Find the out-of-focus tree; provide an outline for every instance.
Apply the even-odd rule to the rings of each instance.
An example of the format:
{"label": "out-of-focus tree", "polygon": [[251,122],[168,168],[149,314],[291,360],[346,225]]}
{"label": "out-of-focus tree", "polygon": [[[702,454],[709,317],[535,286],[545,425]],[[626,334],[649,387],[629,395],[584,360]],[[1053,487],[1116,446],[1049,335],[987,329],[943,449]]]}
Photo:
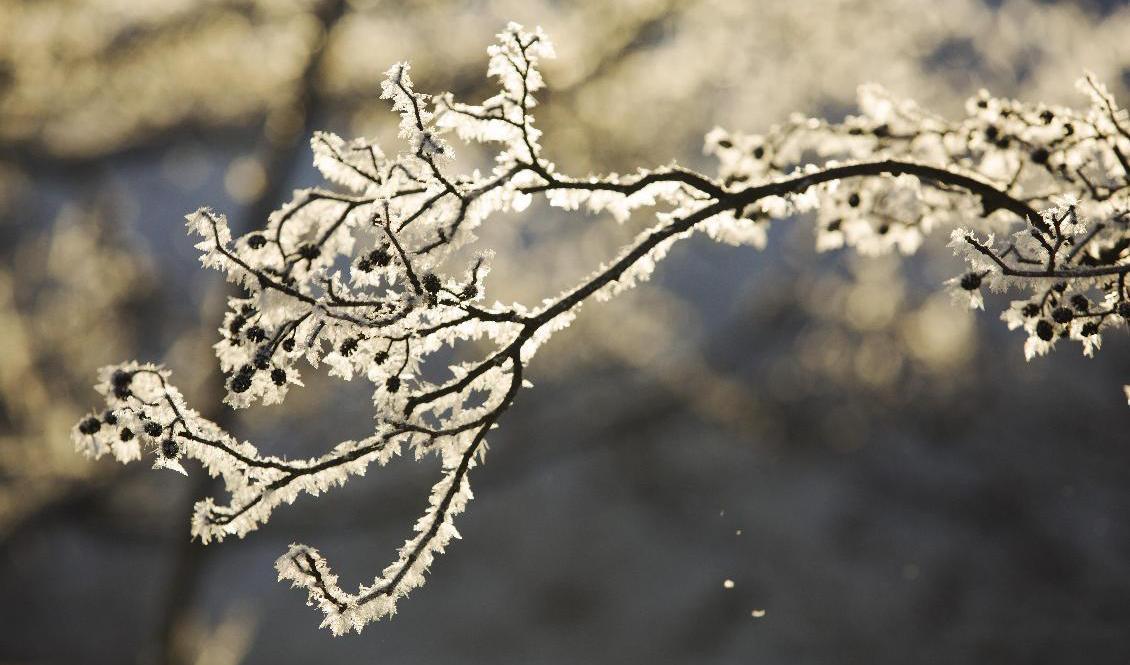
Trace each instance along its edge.
{"label": "out-of-focus tree", "polygon": [[[33,518],[36,510],[62,498],[93,471],[90,465],[71,462],[61,439],[89,381],[82,372],[101,364],[102,350],[135,348],[144,328],[145,310],[158,306],[151,268],[145,258],[122,245],[121,238],[104,220],[107,210],[65,208],[52,228],[39,232],[6,226],[0,282],[0,306],[4,354],[0,354],[0,388],[4,423],[0,462],[0,539],[11,537],[11,531]],[[103,275],[113,275],[113,285],[99,285]]]}

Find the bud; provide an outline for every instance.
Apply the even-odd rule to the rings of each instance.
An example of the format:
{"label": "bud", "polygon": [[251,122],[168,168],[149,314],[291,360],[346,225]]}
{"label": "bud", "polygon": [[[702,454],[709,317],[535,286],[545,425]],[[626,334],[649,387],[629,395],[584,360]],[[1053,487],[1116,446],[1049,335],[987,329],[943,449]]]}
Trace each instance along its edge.
{"label": "bud", "polygon": [[132,374],[122,370],[117,370],[112,374],[111,383],[115,388],[122,387],[128,387],[132,380]]}
{"label": "bud", "polygon": [[251,378],[249,374],[240,373],[233,377],[230,384],[231,390],[236,393],[242,393],[247,391],[251,386]]}
{"label": "bud", "polygon": [[386,267],[391,261],[392,257],[387,246],[381,246],[371,251],[368,258],[372,263],[379,267]]}
{"label": "bud", "polygon": [[91,416],[82,421],[79,426],[79,430],[82,434],[91,435],[97,433],[101,427],[101,422],[95,417]]}
{"label": "bud", "polygon": [[1053,327],[1050,322],[1042,318],[1037,324],[1035,330],[1037,336],[1042,340],[1046,342],[1051,341],[1053,337],[1054,331]]}
{"label": "bud", "polygon": [[253,362],[256,369],[263,370],[267,369],[270,366],[272,351],[269,346],[263,346],[256,350]]}

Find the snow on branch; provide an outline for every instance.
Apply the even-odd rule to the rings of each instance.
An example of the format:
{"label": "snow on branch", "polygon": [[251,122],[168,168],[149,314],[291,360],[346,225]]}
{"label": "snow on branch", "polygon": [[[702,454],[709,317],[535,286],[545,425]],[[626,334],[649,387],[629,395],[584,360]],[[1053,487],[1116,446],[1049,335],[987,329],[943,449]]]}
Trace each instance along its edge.
{"label": "snow on branch", "polygon": [[[150,455],[155,466],[185,473],[186,458],[225,483],[227,503],[208,498],[195,506],[191,533],[205,542],[246,534],[266,521],[278,506],[331,489],[408,449],[416,457],[438,455],[443,469],[412,535],[373,581],[346,592],[318,550],[296,543],[277,561],[278,576],[304,589],[336,635],[394,613],[397,601],[423,582],[428,567],[458,533],[452,522],[472,497],[468,474],[482,459],[487,436],[524,386],[523,371],[542,344],[571,321],[589,298],[608,299],[646,279],[676,242],[698,231],[725,243],[765,248],[771,222],[813,217],[818,249],[852,248],[865,255],[915,252],[927,234],[942,229],[967,266],[948,286],[965,304],[984,308],[983,291],[1021,293],[1002,315],[1009,327],[1024,329],[1027,357],[1045,354],[1062,340],[1079,343],[1088,356],[1098,350],[1105,332],[1125,326],[1130,315],[1126,276],[1130,269],[1130,121],[1104,87],[1087,74],[1080,84],[1091,104],[1081,110],[995,98],[983,92],[968,102],[966,117],[949,122],[871,85],[860,88],[860,114],[837,124],[798,116],[759,135],[713,130],[706,137],[706,151],[720,161],[714,178],[672,164],[626,175],[569,177],[544,158],[531,113],[544,82],[536,66],[554,53],[547,36],[511,23],[490,48],[488,72],[500,85],[499,93],[477,105],[415,91],[406,62],[390,67],[380,90],[400,117],[401,149],[392,155],[364,139],[348,141],[323,131],[312,136],[313,163],[337,189],[305,188],[269,217],[264,228],[234,239],[224,216],[204,207],[186,217],[204,266],[220,271],[243,292],[230,300],[215,348],[233,409],[284,401],[307,367],[371,382],[376,422],[371,436],[327,445],[325,454],[306,460],[264,455],[190,409],[162,367],[131,362],[101,370],[98,386],[107,408],[84,418],[72,431],[77,448],[93,458],[109,454],[124,464]],[[655,223],[572,287],[533,306],[488,300],[486,287],[492,255],[456,252],[476,241],[475,230],[498,212],[523,210],[538,196],[556,208],[606,214],[618,222],[644,210]],[[457,173],[450,138],[498,146],[491,172]],[[446,351],[470,339],[489,349],[477,360],[449,364]],[[425,367],[446,367],[446,380],[430,379]]]}

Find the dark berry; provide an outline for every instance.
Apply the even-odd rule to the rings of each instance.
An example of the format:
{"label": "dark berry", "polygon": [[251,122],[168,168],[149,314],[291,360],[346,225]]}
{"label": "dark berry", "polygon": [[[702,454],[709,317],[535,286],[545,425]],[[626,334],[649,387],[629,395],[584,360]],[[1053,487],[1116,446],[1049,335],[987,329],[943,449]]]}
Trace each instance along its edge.
{"label": "dark berry", "polygon": [[143,424],[143,430],[146,435],[153,437],[159,436],[164,429],[157,423],[151,420],[146,420]]}
{"label": "dark berry", "polygon": [[1099,330],[1098,324],[1094,322],[1086,322],[1082,327],[1080,332],[1084,337],[1088,337],[1097,334]]}
{"label": "dark berry", "polygon": [[231,381],[230,385],[232,392],[239,393],[246,392],[251,386],[252,381],[250,375],[239,373]]}
{"label": "dark berry", "polygon": [[1050,123],[1054,118],[1054,114],[1049,110],[1044,110],[1040,115],[1041,120],[1046,124]]}
{"label": "dark berry", "polygon": [[271,370],[270,377],[273,383],[277,386],[283,386],[286,382],[287,376],[285,370],[278,368]]}
{"label": "dark berry", "polygon": [[249,377],[253,374],[255,370],[251,364],[243,364],[237,371],[237,375],[247,376]]}
{"label": "dark berry", "polygon": [[1010,139],[1006,136],[1002,136],[1002,137],[996,140],[995,145],[999,148],[1004,149],[1008,147],[1010,143]]}
{"label": "dark berry", "polygon": [[89,435],[97,433],[101,427],[101,423],[96,417],[88,417],[79,424],[79,431],[83,434]]}
{"label": "dark berry", "polygon": [[861,201],[860,197],[858,193],[852,193],[847,200],[848,205],[852,207],[858,207]]}
{"label": "dark berry", "polygon": [[118,420],[115,414],[112,411],[108,410],[103,413],[102,420],[107,424],[113,426],[118,424]]}
{"label": "dark berry", "polygon": [[132,380],[132,374],[122,370],[117,370],[112,374],[111,383],[115,388],[122,387],[128,387]]}
{"label": "dark berry", "polygon": [[1060,282],[1053,285],[1053,289],[1059,293],[1063,293],[1066,289],[1068,285],[1064,282]]}
{"label": "dark berry", "polygon": [[1069,136],[1073,134],[1075,130],[1073,124],[1069,123],[1065,123],[1063,128],[1065,135]]}
{"label": "dark berry", "polygon": [[1089,308],[1090,304],[1089,300],[1084,296],[1080,294],[1076,294],[1071,297],[1070,301],[1072,306],[1079,312],[1087,312]]}
{"label": "dark berry", "polygon": [[357,267],[360,271],[365,272],[370,272],[374,267],[374,263],[371,259],[367,257],[362,257],[358,262]]}
{"label": "dark berry", "polygon": [[1052,312],[1052,319],[1058,323],[1063,324],[1071,322],[1074,317],[1074,313],[1070,308],[1064,307],[1057,307]]}
{"label": "dark berry", "polygon": [[890,130],[888,124],[881,124],[872,130],[873,134],[877,137],[882,138],[886,137],[890,135]]}
{"label": "dark berry", "polygon": [[982,278],[979,274],[972,272],[966,274],[961,278],[960,283],[961,288],[968,291],[972,291],[978,289],[982,282]]}
{"label": "dark berry", "polygon": [[175,458],[179,452],[179,446],[175,440],[171,438],[169,438],[162,441],[161,446],[161,453],[165,458],[170,459]]}
{"label": "dark berry", "polygon": [[288,352],[293,351],[295,346],[295,342],[293,338],[289,338],[284,340],[281,345],[284,351]]}
{"label": "dark berry", "polygon": [[387,391],[391,393],[395,393],[400,389],[401,381],[399,377],[395,376],[391,376],[386,380],[385,385]]}
{"label": "dark berry", "polygon": [[358,339],[350,337],[343,341],[340,346],[339,349],[340,354],[347,357],[353,354],[358,347]]}
{"label": "dark berry", "polygon": [[127,386],[115,386],[113,389],[114,396],[120,399],[124,399],[132,395],[131,389]]}
{"label": "dark berry", "polygon": [[131,429],[127,428],[122,428],[120,432],[119,437],[121,441],[126,442],[132,440],[134,436],[134,434]]}
{"label": "dark berry", "polygon": [[228,329],[230,334],[233,336],[237,335],[246,323],[246,318],[242,315],[235,315],[231,321]]}
{"label": "dark berry", "polygon": [[470,299],[476,297],[478,294],[478,287],[474,284],[469,284],[464,287],[461,293],[461,297],[464,299]]}
{"label": "dark berry", "polygon": [[717,144],[719,148],[725,149],[729,149],[733,147],[733,143],[730,141],[725,139],[721,139]]}
{"label": "dark berry", "polygon": [[1054,330],[1050,322],[1042,318],[1037,324],[1035,330],[1038,337],[1045,342],[1049,341],[1053,338]]}
{"label": "dark berry", "polygon": [[765,154],[765,149],[761,146],[757,146],[753,151],[753,155],[755,159],[762,159]]}
{"label": "dark berry", "polygon": [[890,228],[889,224],[884,223],[880,225],[877,229],[878,234],[885,235],[889,232]]}
{"label": "dark berry", "polygon": [[267,242],[265,237],[262,234],[256,233],[249,236],[247,240],[248,245],[253,249],[259,249],[266,245]]}
{"label": "dark berry", "polygon": [[988,103],[986,99],[979,99],[976,103],[977,107],[982,109],[987,108],[988,104]]}
{"label": "dark berry", "polygon": [[996,126],[991,125],[985,129],[985,133],[986,137],[991,141],[996,141],[1000,135],[999,130]]}
{"label": "dark berry", "polygon": [[377,267],[386,267],[391,261],[392,257],[387,247],[382,246],[371,251],[368,257]]}
{"label": "dark berry", "polygon": [[434,295],[440,290],[441,284],[439,277],[433,273],[428,273],[422,277],[421,283],[425,291]]}
{"label": "dark berry", "polygon": [[1049,157],[1049,151],[1043,147],[1038,147],[1032,151],[1030,155],[1032,161],[1038,164],[1043,164],[1047,162]]}
{"label": "dark berry", "polygon": [[1026,318],[1031,318],[1035,317],[1039,314],[1041,310],[1040,306],[1035,303],[1027,303],[1021,310],[1022,315]]}
{"label": "dark berry", "polygon": [[248,328],[246,332],[246,337],[253,342],[262,342],[266,337],[265,331],[260,327],[256,325]]}
{"label": "dark berry", "polygon": [[385,351],[379,351],[374,356],[374,361],[378,364],[382,364],[388,360],[389,354]]}
{"label": "dark berry", "polygon": [[298,253],[301,258],[308,260],[316,259],[320,254],[320,250],[316,245],[308,244],[304,244],[298,248]]}
{"label": "dark berry", "polygon": [[256,351],[253,362],[256,369],[263,370],[267,369],[270,365],[272,354],[272,350],[267,346],[263,346]]}
{"label": "dark berry", "polygon": [[1125,318],[1130,319],[1130,301],[1123,301],[1118,304],[1117,312],[1121,317]]}

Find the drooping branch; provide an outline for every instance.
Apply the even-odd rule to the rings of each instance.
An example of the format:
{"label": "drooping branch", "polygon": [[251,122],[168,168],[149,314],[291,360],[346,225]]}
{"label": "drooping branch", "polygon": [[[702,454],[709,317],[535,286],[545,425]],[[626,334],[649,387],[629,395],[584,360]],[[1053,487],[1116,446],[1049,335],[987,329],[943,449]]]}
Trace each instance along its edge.
{"label": "drooping branch", "polygon": [[[1125,277],[1130,270],[1126,115],[1091,77],[1084,80],[1093,104],[1084,112],[979,96],[970,102],[968,118],[952,124],[869,86],[861,91],[862,114],[838,123],[799,118],[759,136],[711,131],[705,147],[721,161],[716,178],[673,165],[628,175],[568,177],[543,156],[531,114],[544,83],[536,65],[553,52],[546,36],[511,24],[491,49],[488,73],[498,79],[501,92],[478,106],[415,92],[406,62],[391,66],[381,90],[397,113],[407,149],[391,157],[367,141],[317,133],[312,141],[315,166],[349,193],[308,189],[271,216],[265,230],[234,239],[223,215],[204,209],[187,217],[206,266],[220,270],[246,293],[230,301],[217,350],[232,407],[281,402],[300,381],[300,360],[347,380],[358,374],[372,383],[377,426],[368,438],[340,443],[307,461],[264,455],[189,409],[163,369],[134,363],[104,370],[99,385],[110,411],[84,420],[75,430],[76,445],[92,456],[110,453],[127,462],[152,449],[156,466],[184,470],[179,460],[192,457],[225,483],[230,502],[201,501],[194,510],[193,535],[206,541],[249,532],[301,494],[320,494],[409,447],[417,456],[438,455],[444,468],[414,535],[374,581],[349,594],[314,548],[297,544],[277,562],[279,575],[306,589],[337,634],[393,613],[397,600],[420,584],[434,557],[456,534],[452,521],[470,498],[468,472],[480,459],[488,433],[515,402],[527,365],[547,339],[571,322],[584,302],[612,297],[646,279],[678,240],[700,232],[720,242],[765,247],[771,221],[814,216],[819,250],[849,246],[864,254],[916,250],[927,233],[943,226],[970,269],[950,284],[972,306],[983,306],[982,288],[1031,290],[1031,299],[1015,301],[1003,316],[1010,326],[1027,330],[1026,354],[1045,354],[1061,337],[1079,341],[1087,354],[1099,347],[1101,331],[1130,319]],[[655,219],[653,224],[575,285],[532,306],[484,301],[491,255],[464,256],[477,228],[501,211],[523,212],[537,196],[549,207],[609,215],[620,222],[638,213]],[[500,146],[491,172],[454,173],[450,136]],[[446,360],[468,342],[477,342],[481,353],[453,363]]]}

